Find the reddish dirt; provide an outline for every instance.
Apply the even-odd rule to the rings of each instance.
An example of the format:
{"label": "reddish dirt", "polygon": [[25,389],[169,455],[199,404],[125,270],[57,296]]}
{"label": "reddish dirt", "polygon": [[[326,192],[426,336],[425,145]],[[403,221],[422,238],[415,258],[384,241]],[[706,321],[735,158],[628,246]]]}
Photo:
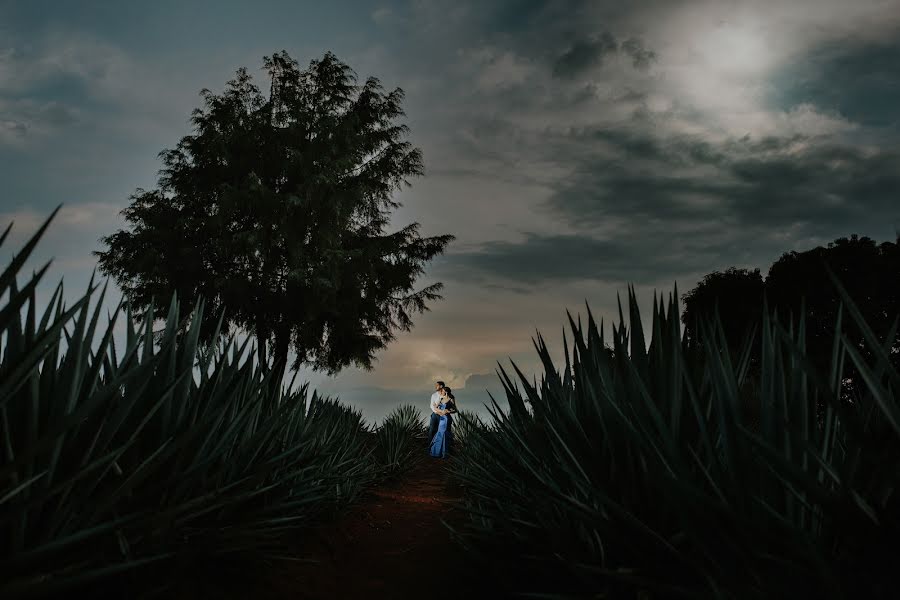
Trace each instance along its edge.
{"label": "reddish dirt", "polygon": [[484,586],[485,572],[477,565],[473,564],[451,538],[450,532],[442,522],[458,523],[462,515],[448,503],[459,498],[461,492],[449,484],[446,461],[428,458],[398,480],[375,489],[354,506],[338,523],[321,527],[300,554],[317,560],[317,564],[298,564],[278,574],[272,584],[271,595],[263,592],[255,597],[303,599],[321,598],[426,599],[458,598],[461,593],[483,598],[485,591],[498,598],[498,590],[489,590]]}

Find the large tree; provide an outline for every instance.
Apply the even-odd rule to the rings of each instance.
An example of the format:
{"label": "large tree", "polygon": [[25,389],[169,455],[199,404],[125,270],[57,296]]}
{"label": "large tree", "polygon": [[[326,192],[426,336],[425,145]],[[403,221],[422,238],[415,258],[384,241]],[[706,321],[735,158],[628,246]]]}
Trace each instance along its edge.
{"label": "large tree", "polygon": [[[220,95],[203,89],[204,106],[192,114],[193,133],[160,154],[163,164],[156,190],[137,190],[123,214],[128,227],[100,240],[108,247],[98,253],[101,271],[113,276],[134,306],[151,318],[160,316],[166,300],[174,291],[181,302],[193,303],[203,297],[208,308],[200,336],[209,341],[222,309],[227,325],[256,335],[260,362],[286,363],[290,348],[296,353],[294,368],[307,364],[332,373],[352,364],[370,369],[376,352],[393,340],[397,331],[412,328],[411,313],[427,310],[427,302],[439,299],[440,282],[414,290],[425,263],[441,253],[454,236],[421,237],[417,222],[389,231],[391,212],[400,206],[394,195],[423,171],[421,152],[407,141],[408,128],[397,120],[403,116],[401,89],[385,92],[376,78],[359,85],[352,70],[330,53],[303,70],[285,51],[263,59],[269,79],[268,94],[263,94],[243,68]],[[154,298],[158,302],[153,315],[146,314]]]}
{"label": "large tree", "polygon": [[[871,238],[854,235],[806,251],[785,253],[772,265],[764,282],[758,270],[734,269],[709,274],[692,290],[683,296],[684,306],[682,318],[689,342],[698,338],[697,316],[712,315],[713,306],[718,305],[726,338],[732,350],[740,349],[744,335],[761,320],[763,291],[767,299],[770,311],[776,311],[781,322],[786,324],[792,316],[795,326],[802,307],[805,318],[807,352],[813,362],[823,373],[829,371],[840,297],[827,272],[828,268],[837,276],[875,333],[882,339],[886,337],[894,320],[900,315],[900,241],[877,244]],[[862,334],[845,310],[842,330],[864,355],[871,357],[871,350],[864,347]],[[891,341],[894,362],[900,367],[900,335]],[[849,361],[845,366],[850,384],[855,378],[857,372]],[[753,358],[758,358],[759,340],[757,335]]]}
{"label": "large tree", "polygon": [[740,350],[751,327],[761,320],[764,282],[759,269],[753,270],[731,267],[723,271],[716,271],[705,276],[696,287],[682,296],[683,306],[682,321],[685,327],[685,336],[692,345],[701,341],[700,319],[712,317],[718,311],[726,340],[732,355],[736,355]]}
{"label": "large tree", "polygon": [[[827,273],[826,266],[836,275],[879,339],[885,339],[894,320],[900,316],[900,241],[877,244],[870,238],[853,235],[849,238],[839,238],[824,247],[820,246],[807,251],[784,253],[770,268],[766,282],[766,292],[771,305],[778,309],[780,317],[786,322],[789,314],[794,316],[795,323],[803,305],[806,323],[808,351],[814,362],[825,371],[830,363],[840,296]],[[871,350],[865,347],[862,333],[845,310],[842,329],[866,357],[871,358]],[[900,335],[890,341],[895,363],[900,368]],[[855,371],[851,362],[847,367],[852,380]]]}

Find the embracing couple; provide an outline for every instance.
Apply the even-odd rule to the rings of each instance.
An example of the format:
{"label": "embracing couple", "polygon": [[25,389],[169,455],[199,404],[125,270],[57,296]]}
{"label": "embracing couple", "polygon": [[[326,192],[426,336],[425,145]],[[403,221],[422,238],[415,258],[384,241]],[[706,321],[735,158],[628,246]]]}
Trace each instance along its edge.
{"label": "embracing couple", "polygon": [[435,386],[435,391],[432,395],[430,403],[431,409],[431,415],[428,438],[429,442],[429,452],[432,457],[447,459],[452,441],[452,415],[458,412],[455,399],[450,388],[446,387],[443,381],[436,381]]}

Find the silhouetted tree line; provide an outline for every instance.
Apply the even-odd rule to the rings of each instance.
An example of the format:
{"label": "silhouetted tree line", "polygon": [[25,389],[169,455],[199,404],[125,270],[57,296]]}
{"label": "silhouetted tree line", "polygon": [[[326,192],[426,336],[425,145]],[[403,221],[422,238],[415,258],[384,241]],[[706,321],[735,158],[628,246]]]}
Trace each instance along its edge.
{"label": "silhouetted tree line", "polygon": [[[707,274],[696,287],[682,296],[685,344],[696,347],[702,345],[703,333],[699,330],[698,317],[718,311],[731,356],[736,358],[752,331],[757,331],[751,351],[750,372],[758,368],[760,341],[758,333],[764,304],[786,326],[793,320],[795,328],[801,313],[805,316],[807,353],[814,365],[822,372],[827,372],[830,366],[840,297],[827,272],[828,267],[839,278],[879,339],[885,340],[900,312],[900,234],[895,242],[876,243],[873,239],[854,235],[806,251],[785,253],[771,266],[764,280],[759,269],[732,268]],[[862,334],[844,310],[841,331],[867,359],[871,359],[871,349],[865,347]],[[856,371],[848,360],[844,385],[844,396],[852,396]],[[895,334],[891,346],[891,355],[895,366],[900,367],[900,335]]]}

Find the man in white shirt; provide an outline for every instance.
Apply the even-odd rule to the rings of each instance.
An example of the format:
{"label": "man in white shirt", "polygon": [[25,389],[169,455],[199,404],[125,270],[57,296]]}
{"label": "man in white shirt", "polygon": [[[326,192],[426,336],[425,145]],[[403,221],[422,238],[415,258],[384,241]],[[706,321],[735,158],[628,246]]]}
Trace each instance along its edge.
{"label": "man in white shirt", "polygon": [[439,420],[438,407],[441,401],[441,397],[439,392],[445,385],[443,381],[437,381],[435,384],[435,391],[431,396],[430,403],[431,413],[427,443],[429,447],[439,426]]}

